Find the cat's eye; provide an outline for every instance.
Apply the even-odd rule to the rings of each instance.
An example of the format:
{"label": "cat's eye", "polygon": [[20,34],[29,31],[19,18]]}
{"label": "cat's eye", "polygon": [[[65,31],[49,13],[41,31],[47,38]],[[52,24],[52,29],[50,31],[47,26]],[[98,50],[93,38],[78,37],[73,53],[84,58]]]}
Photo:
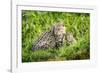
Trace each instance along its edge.
{"label": "cat's eye", "polygon": [[60,30],[60,28],[57,29]]}

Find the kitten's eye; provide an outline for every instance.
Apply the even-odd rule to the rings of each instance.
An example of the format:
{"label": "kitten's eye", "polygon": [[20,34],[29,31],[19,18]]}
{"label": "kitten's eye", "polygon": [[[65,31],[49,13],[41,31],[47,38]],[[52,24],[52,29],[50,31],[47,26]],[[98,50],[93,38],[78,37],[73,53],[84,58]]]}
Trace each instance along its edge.
{"label": "kitten's eye", "polygon": [[60,28],[57,29],[60,30]]}
{"label": "kitten's eye", "polygon": [[63,25],[62,25],[63,27],[65,26]]}

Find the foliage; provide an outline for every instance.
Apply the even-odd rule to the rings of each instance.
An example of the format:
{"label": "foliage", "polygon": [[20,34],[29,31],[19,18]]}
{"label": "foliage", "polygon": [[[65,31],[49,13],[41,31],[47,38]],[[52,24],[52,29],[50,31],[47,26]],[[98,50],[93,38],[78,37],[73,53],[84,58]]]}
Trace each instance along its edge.
{"label": "foliage", "polygon": [[[89,13],[82,13],[66,12],[58,12],[42,11],[35,11],[27,10],[23,10],[22,13],[22,62],[31,62],[48,61],[71,60],[76,60],[89,59],[90,57],[90,30],[89,32],[90,28],[90,17]],[[60,21],[64,22],[64,23],[66,27],[66,32],[69,32],[73,34],[73,35],[77,41],[75,44],[67,45],[65,45],[61,47],[58,49],[52,48],[51,50],[51,48],[44,50],[42,49],[35,51],[32,50],[32,46],[33,44],[38,38],[42,33],[50,29],[50,27],[56,23],[57,22]]]}

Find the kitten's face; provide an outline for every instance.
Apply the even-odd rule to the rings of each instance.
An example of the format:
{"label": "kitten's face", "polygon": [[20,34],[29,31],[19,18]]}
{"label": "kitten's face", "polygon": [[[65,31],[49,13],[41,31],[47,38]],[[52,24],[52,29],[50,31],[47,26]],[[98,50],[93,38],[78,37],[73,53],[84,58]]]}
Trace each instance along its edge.
{"label": "kitten's face", "polygon": [[55,35],[60,36],[66,33],[66,30],[64,24],[58,24],[55,28]]}
{"label": "kitten's face", "polygon": [[66,30],[64,24],[58,24],[57,26],[56,24],[54,31],[55,29],[54,33],[55,33],[56,42],[62,42],[64,38],[65,33],[66,35]]}

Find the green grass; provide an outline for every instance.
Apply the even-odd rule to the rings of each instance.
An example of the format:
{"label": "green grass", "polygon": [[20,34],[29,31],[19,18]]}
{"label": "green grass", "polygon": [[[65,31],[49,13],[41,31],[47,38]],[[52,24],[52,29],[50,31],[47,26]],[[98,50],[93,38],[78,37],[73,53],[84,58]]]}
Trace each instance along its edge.
{"label": "green grass", "polygon": [[[32,62],[49,61],[55,61],[78,60],[89,59],[90,57],[90,14],[88,13],[76,13],[72,12],[74,13],[66,12],[51,12],[41,11],[37,11],[23,10],[22,13],[22,62]],[[66,27],[66,32],[68,32],[72,33],[76,40],[76,43],[74,44],[69,45],[65,45],[61,47],[58,49],[52,48],[51,50],[50,48],[46,50],[42,50],[42,49],[35,51],[32,50],[32,46],[34,42],[40,36],[43,32],[48,31],[51,26],[57,22],[59,21],[62,21]]]}

